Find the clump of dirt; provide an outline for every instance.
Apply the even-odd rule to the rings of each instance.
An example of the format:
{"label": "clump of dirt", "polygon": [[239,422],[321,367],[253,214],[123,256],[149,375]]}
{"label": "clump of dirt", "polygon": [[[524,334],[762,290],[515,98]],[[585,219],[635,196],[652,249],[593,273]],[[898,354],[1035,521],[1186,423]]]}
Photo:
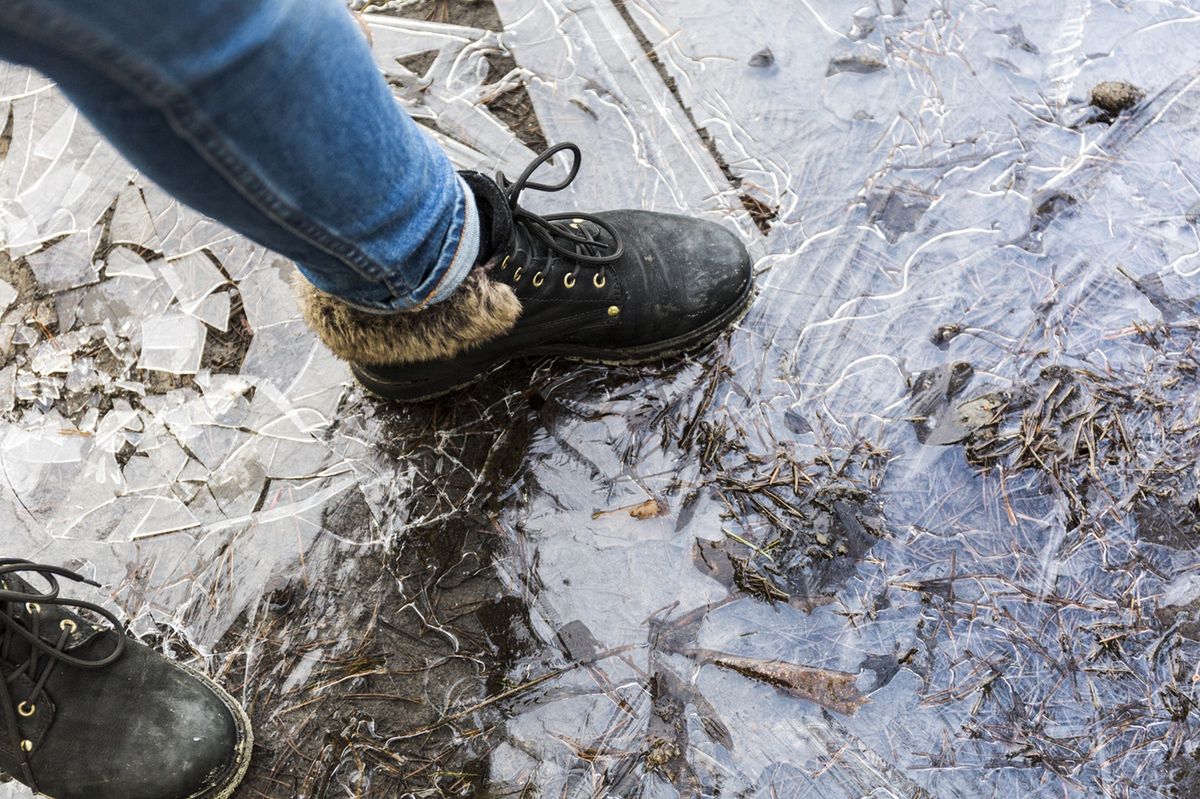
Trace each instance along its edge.
{"label": "clump of dirt", "polygon": [[1092,89],[1090,96],[1091,105],[1101,110],[1109,120],[1115,119],[1119,114],[1133,107],[1145,97],[1145,91],[1127,82],[1119,81],[1106,81],[1098,84]]}

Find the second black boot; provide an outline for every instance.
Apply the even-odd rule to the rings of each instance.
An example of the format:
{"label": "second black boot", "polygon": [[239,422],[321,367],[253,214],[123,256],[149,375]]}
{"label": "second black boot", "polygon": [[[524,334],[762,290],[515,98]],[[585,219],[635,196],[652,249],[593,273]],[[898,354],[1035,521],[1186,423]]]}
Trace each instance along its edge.
{"label": "second black boot", "polygon": [[[362,312],[304,283],[299,286],[305,319],[335,354],[349,362],[357,379],[372,392],[390,399],[413,401],[439,396],[475,382],[499,364],[518,358],[553,356],[615,364],[641,363],[671,357],[709,342],[743,315],[753,296],[752,260],[738,237],[718,224],[684,216],[635,210],[542,216],[522,208],[518,201],[525,189],[552,192],[567,188],[579,171],[580,150],[575,144],[558,144],[536,159],[516,181],[463,172],[481,212],[486,260],[448,300],[416,311],[385,315]],[[560,184],[545,185],[530,180],[537,169],[564,149],[574,156],[570,173]]]}
{"label": "second black boot", "polygon": [[252,751],[252,733],[247,715],[226,692],[208,678],[171,661],[125,636],[115,616],[97,605],[65,598],[59,594],[59,578],[86,582],[81,576],[60,568],[11,559],[0,559],[0,773],[18,780],[40,795],[54,799],[229,799],[246,772]]}

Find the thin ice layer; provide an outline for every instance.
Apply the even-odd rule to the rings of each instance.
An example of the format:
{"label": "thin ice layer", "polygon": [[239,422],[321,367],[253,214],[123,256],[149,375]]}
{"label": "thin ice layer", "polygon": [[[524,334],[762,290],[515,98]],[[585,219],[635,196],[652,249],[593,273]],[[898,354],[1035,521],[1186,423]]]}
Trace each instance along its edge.
{"label": "thin ice layer", "polygon": [[[17,292],[0,321],[3,518],[14,553],[75,565],[102,579],[141,631],[188,643],[215,672],[249,675],[241,696],[271,704],[262,735],[272,770],[297,747],[308,771],[292,785],[285,767],[256,789],[294,796],[318,773],[331,793],[386,795],[396,774],[427,780],[430,768],[389,755],[445,732],[473,756],[445,771],[486,773],[493,791],[561,796],[1165,796],[1190,786],[1196,675],[1196,367],[1192,350],[1199,289],[1196,9],[1187,3],[1022,2],[739,3],[669,0],[500,0],[504,29],[373,18],[376,52],[403,103],[432,127],[464,167],[517,169],[530,153],[479,101],[518,82],[528,89],[547,139],[579,141],[587,157],[575,194],[543,202],[685,210],[724,220],[745,234],[757,258],[761,295],[730,339],[689,361],[642,371],[550,365],[508,371],[474,393],[430,410],[399,411],[370,403],[300,325],[286,285],[291,267],[161,195],[110,153],[43,80],[12,67],[0,72],[0,93],[15,123],[0,173],[4,281]],[[1090,86],[1112,78],[1134,82],[1148,98],[1109,125],[1086,107]],[[396,691],[420,674],[420,699],[362,712],[366,696]],[[493,607],[509,608],[477,646],[459,625]],[[518,70],[487,84],[488,58],[509,51]],[[490,574],[468,603],[456,590]]]}

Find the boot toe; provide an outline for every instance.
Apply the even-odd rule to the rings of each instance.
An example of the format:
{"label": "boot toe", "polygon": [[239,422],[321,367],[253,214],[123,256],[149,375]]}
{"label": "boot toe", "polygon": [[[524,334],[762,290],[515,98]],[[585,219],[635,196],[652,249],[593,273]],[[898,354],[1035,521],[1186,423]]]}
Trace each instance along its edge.
{"label": "boot toe", "polygon": [[697,220],[691,233],[682,245],[683,254],[679,268],[681,288],[685,312],[700,325],[709,323],[729,314],[732,309],[739,309],[746,302],[753,280],[753,269],[750,256],[742,240],[730,230],[716,223]]}
{"label": "boot toe", "polygon": [[35,759],[35,774],[40,774],[39,785],[46,794],[63,799],[225,799],[245,772],[253,742],[247,721],[230,697],[212,681],[165,659],[133,641],[122,659],[108,669],[96,672],[75,672],[57,689],[58,713],[45,747]]}
{"label": "boot toe", "polygon": [[245,758],[247,741],[239,719],[219,693],[220,689],[205,678],[183,672],[192,691],[177,690],[163,701],[169,705],[167,714],[148,737],[152,746],[157,743],[160,751],[169,751],[168,760],[176,770],[174,775],[162,775],[166,783],[159,788],[159,796],[175,796],[202,799],[218,799],[239,775]]}
{"label": "boot toe", "polygon": [[637,297],[643,316],[630,332],[635,337],[627,343],[640,344],[683,339],[731,322],[748,302],[753,282],[752,262],[746,247],[736,234],[719,224],[690,217],[643,211],[618,211],[602,215],[620,231],[625,247],[624,262],[619,268],[629,296]]}

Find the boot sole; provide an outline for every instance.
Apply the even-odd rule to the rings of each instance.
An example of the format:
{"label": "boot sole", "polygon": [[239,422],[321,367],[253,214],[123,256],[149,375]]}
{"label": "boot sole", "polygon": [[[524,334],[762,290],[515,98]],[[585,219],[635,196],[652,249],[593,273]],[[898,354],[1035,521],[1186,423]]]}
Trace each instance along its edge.
{"label": "boot sole", "polygon": [[251,762],[254,742],[252,722],[241,704],[221,686],[204,674],[181,664],[172,664],[200,681],[226,706],[234,720],[237,738],[234,760],[224,774],[220,775],[215,782],[201,789],[186,799],[229,799],[245,778]]}
{"label": "boot sole", "polygon": [[478,365],[471,371],[443,381],[429,381],[419,384],[379,380],[357,365],[351,364],[351,371],[356,381],[369,391],[382,398],[402,403],[415,403],[434,399],[463,390],[482,381],[494,369],[513,360],[535,357],[558,356],[574,362],[620,366],[642,365],[672,358],[709,344],[728,328],[741,320],[749,310],[756,295],[755,285],[752,279],[737,303],[719,317],[703,327],[677,338],[637,347],[623,348],[588,348],[575,345],[552,345],[530,349],[520,356],[498,359]]}

